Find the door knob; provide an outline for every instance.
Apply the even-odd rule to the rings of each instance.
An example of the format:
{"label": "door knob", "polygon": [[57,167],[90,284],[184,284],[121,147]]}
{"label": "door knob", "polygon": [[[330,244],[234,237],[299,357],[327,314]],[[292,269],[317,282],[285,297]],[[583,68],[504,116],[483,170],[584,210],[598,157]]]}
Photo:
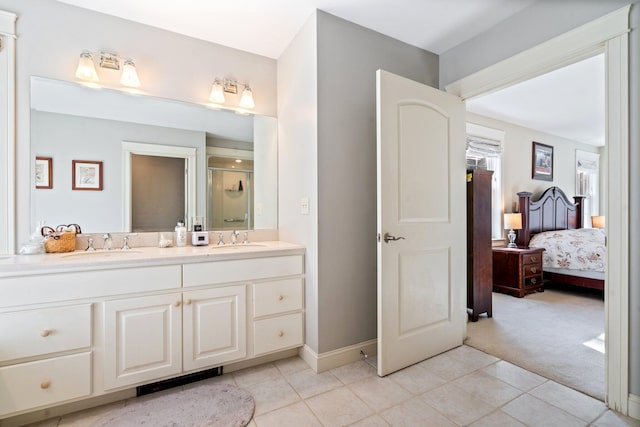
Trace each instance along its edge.
{"label": "door knob", "polygon": [[405,238],[401,236],[395,237],[397,236],[390,235],[388,232],[384,234],[384,242],[386,243],[390,243],[388,242],[393,241],[404,240]]}

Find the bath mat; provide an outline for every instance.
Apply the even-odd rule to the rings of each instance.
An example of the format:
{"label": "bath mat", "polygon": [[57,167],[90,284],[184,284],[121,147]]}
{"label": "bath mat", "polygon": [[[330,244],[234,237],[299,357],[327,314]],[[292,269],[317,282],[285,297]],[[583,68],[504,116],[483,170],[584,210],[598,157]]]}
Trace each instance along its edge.
{"label": "bath mat", "polygon": [[158,427],[198,426],[217,427],[245,427],[252,418],[255,407],[253,397],[246,391],[234,385],[222,383],[214,383],[192,386],[185,390],[164,392],[160,396],[149,395],[133,400],[124,407],[117,409],[106,414],[96,421],[93,426],[139,427],[140,425]]}

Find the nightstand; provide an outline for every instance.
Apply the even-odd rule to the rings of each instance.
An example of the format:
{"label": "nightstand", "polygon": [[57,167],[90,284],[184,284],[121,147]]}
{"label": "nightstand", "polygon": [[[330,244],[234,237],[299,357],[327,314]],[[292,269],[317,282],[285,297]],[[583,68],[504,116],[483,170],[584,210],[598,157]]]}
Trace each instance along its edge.
{"label": "nightstand", "polygon": [[522,298],[527,293],[535,291],[543,292],[543,285],[542,252],[545,250],[541,248],[504,248],[493,248],[493,290]]}

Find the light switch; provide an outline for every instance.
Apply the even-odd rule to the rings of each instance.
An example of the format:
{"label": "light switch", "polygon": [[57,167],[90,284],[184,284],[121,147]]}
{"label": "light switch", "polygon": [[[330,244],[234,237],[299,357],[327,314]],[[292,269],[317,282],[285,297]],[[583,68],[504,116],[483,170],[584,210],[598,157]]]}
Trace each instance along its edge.
{"label": "light switch", "polygon": [[300,199],[300,213],[303,215],[309,215],[309,199],[308,197],[304,197]]}

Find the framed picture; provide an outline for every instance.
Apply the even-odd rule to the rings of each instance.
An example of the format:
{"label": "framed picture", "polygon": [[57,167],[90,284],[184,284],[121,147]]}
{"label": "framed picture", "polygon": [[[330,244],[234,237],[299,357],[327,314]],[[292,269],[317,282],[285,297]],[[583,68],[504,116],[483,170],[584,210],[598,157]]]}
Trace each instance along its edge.
{"label": "framed picture", "polygon": [[542,144],[534,141],[532,144],[532,179],[547,181],[553,181],[553,147],[548,145]]}
{"label": "framed picture", "polygon": [[103,187],[103,173],[102,168],[103,162],[99,161],[72,160],[72,190],[85,190],[102,191]]}
{"label": "framed picture", "polygon": [[36,189],[52,189],[52,157],[36,157],[35,168],[35,183]]}

